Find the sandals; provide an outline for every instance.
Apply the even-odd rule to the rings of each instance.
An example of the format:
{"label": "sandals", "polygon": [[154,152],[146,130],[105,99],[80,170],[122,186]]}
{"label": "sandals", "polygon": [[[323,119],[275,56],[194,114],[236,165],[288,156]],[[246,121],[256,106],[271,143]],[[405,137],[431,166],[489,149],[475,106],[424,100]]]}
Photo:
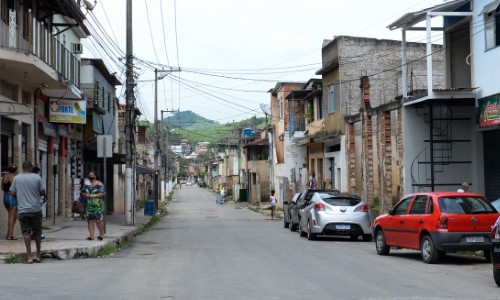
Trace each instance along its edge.
{"label": "sandals", "polygon": [[104,237],[98,236],[97,239],[101,241],[105,238]]}
{"label": "sandals", "polygon": [[38,256],[35,260],[36,263],[41,263],[42,261],[43,260],[39,257]]}
{"label": "sandals", "polygon": [[8,240],[12,240],[10,241],[15,240],[16,240],[18,239],[13,236],[8,237],[10,236],[6,236],[5,239]]}
{"label": "sandals", "polygon": [[87,237],[86,240],[95,240],[93,238],[89,237]]}
{"label": "sandals", "polygon": [[25,264],[33,264],[33,260],[31,259],[26,259],[24,263]]}

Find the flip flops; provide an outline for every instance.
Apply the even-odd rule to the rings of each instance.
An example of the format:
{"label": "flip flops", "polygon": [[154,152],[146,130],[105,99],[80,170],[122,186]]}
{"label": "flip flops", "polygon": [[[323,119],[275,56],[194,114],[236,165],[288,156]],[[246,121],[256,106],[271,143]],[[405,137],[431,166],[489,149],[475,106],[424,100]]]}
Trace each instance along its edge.
{"label": "flip flops", "polygon": [[13,236],[8,237],[10,236],[6,236],[5,239],[8,240],[12,240],[10,241],[15,240],[16,240],[18,239]]}
{"label": "flip flops", "polygon": [[89,237],[87,237],[86,240],[95,240],[93,238]]}

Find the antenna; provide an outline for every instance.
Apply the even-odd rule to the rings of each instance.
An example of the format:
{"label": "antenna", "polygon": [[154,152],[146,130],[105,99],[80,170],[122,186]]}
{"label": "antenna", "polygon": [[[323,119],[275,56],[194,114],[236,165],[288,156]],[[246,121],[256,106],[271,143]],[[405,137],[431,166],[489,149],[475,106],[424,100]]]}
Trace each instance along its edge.
{"label": "antenna", "polygon": [[266,124],[268,123],[268,114],[270,114],[268,105],[267,105],[263,103],[261,103],[260,106],[261,109],[264,114],[265,114]]}

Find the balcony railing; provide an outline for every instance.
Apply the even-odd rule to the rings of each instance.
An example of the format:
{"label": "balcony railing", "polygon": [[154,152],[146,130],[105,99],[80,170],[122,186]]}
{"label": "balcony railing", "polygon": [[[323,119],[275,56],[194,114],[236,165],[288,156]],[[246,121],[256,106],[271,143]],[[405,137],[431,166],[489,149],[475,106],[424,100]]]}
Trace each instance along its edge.
{"label": "balcony railing", "polygon": [[[31,12],[20,12],[2,7],[2,11],[0,23],[0,48],[24,53],[35,56],[55,70],[59,75],[58,81],[67,80],[77,86],[80,84],[80,68],[81,64],[79,59],[51,34],[47,24],[40,22],[33,16]],[[21,15],[21,20],[17,17]],[[8,14],[3,12],[8,11]]]}

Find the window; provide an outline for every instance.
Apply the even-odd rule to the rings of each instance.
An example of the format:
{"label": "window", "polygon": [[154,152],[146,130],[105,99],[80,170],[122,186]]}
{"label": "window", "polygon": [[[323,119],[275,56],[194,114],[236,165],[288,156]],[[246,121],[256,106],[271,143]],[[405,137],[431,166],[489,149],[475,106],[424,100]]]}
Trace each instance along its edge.
{"label": "window", "polygon": [[500,9],[498,6],[496,9],[491,11],[484,14],[485,20],[485,36],[486,50],[494,48],[500,45]]}
{"label": "window", "polygon": [[317,120],[319,120],[323,119],[323,105],[322,96],[320,93],[317,98]]}
{"label": "window", "polygon": [[7,0],[5,1],[0,1],[1,13],[1,18],[4,23],[8,24],[9,22],[9,9],[15,9],[15,5],[14,0]]}
{"label": "window", "polygon": [[16,86],[9,83],[3,80],[0,80],[0,95],[12,100],[17,101],[16,92]]}
{"label": "window", "polygon": [[405,215],[409,205],[411,203],[412,197],[408,197],[400,201],[394,209],[393,208],[392,215]]}
{"label": "window", "polygon": [[410,214],[425,214],[426,204],[427,196],[417,196],[417,197],[414,201],[410,210]]}
{"label": "window", "polygon": [[328,112],[331,113],[335,112],[335,87],[333,84],[328,87]]}

